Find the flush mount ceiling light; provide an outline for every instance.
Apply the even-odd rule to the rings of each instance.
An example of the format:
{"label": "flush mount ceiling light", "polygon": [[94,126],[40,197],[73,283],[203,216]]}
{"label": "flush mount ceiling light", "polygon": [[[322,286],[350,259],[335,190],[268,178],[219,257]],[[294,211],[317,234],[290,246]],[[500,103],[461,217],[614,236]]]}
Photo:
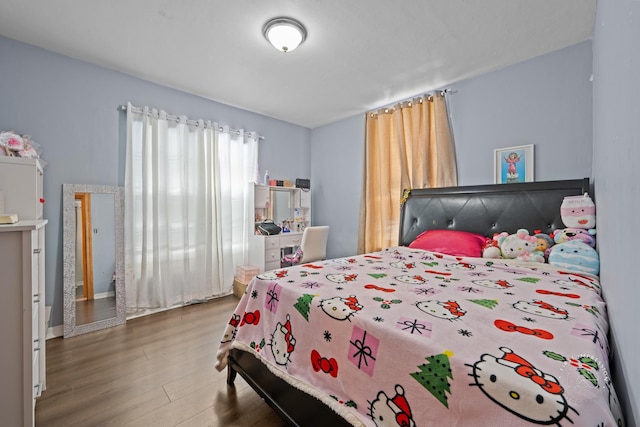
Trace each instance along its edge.
{"label": "flush mount ceiling light", "polygon": [[291,18],[285,17],[280,17],[269,20],[263,27],[263,35],[275,48],[285,53],[292,51],[304,41],[307,35],[305,27],[299,22]]}

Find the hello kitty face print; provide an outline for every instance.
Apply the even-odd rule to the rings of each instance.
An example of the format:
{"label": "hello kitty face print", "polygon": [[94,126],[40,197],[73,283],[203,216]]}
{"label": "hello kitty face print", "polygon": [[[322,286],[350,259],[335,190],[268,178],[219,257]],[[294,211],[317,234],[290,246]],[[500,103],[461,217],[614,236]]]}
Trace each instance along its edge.
{"label": "hello kitty face print", "polygon": [[268,271],[261,273],[256,276],[260,279],[265,280],[276,280],[281,279],[287,277],[287,271],[285,270],[271,270],[273,271]]}
{"label": "hello kitty face print", "polygon": [[285,323],[278,322],[271,336],[271,340],[270,344],[272,354],[275,362],[279,365],[285,366],[287,365],[294,350],[296,341],[292,334],[290,318],[287,314]]}
{"label": "hello kitty face print", "polygon": [[475,265],[474,265],[467,263],[461,262],[456,263],[448,264],[445,266],[449,269],[454,270],[471,270],[475,269]]}
{"label": "hello kitty face print", "polygon": [[589,195],[586,192],[584,195],[578,196],[568,196],[564,198],[560,208],[561,218],[566,227],[573,228],[591,229],[595,227],[596,223],[596,210],[595,205]]}
{"label": "hello kitty face print", "polygon": [[473,280],[472,283],[485,287],[493,289],[507,289],[512,287],[514,286],[507,281],[505,280],[495,280],[483,279],[481,280]]}
{"label": "hello kitty face print", "polygon": [[498,357],[488,354],[482,354],[481,360],[472,365],[472,376],[475,381],[471,386],[477,386],[490,400],[519,417],[533,423],[546,425],[553,424],[559,425],[564,418],[572,422],[567,415],[570,407],[564,395],[564,389],[557,378],[538,369],[522,357],[506,347],[501,347],[502,355]]}
{"label": "hello kitty face print", "polygon": [[568,313],[566,310],[558,308],[548,303],[539,300],[535,300],[531,302],[523,301],[519,301],[512,306],[519,310],[529,314],[533,314],[549,318],[556,319],[568,319]]}
{"label": "hello kitty face print", "polygon": [[418,275],[399,275],[401,276],[396,276],[395,279],[400,282],[413,285],[418,285],[426,283],[426,280],[422,277]]}
{"label": "hello kitty face print", "polygon": [[343,284],[355,281],[357,277],[357,274],[333,273],[335,274],[330,274],[326,275],[326,278],[330,281],[334,283]]}
{"label": "hello kitty face print", "polygon": [[350,295],[349,297],[345,298],[337,296],[332,298],[321,300],[319,306],[326,314],[335,319],[341,321],[348,320],[359,311],[363,308],[354,295]]}
{"label": "hello kitty face print", "polygon": [[383,390],[379,391],[375,399],[370,402],[369,411],[369,416],[377,427],[415,427],[415,423],[412,417],[412,412],[404,393],[404,388],[400,385],[395,385],[395,396],[389,397]]}
{"label": "hello kitty face print", "polygon": [[416,305],[421,311],[438,318],[452,321],[460,318],[466,314],[466,311],[461,309],[459,305],[456,301],[444,301],[431,300],[427,301],[422,301],[417,303]]}
{"label": "hello kitty face print", "polygon": [[402,260],[390,263],[391,266],[402,270],[407,271],[416,267],[416,263],[412,261],[411,261]]}

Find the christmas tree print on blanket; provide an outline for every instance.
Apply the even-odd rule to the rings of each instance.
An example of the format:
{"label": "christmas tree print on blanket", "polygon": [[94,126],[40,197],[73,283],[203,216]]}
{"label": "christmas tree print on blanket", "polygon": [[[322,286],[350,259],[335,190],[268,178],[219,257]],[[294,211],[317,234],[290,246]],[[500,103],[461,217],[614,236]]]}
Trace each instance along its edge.
{"label": "christmas tree print on blanket", "polygon": [[444,353],[433,355],[426,358],[428,362],[419,366],[420,372],[409,374],[416,380],[445,406],[448,408],[448,397],[445,393],[451,393],[450,384],[447,378],[453,379],[449,359],[453,354],[446,350]]}
{"label": "christmas tree print on blanket", "polygon": [[299,298],[294,306],[299,313],[308,321],[310,306],[311,302],[315,295],[308,294],[304,294]]}
{"label": "christmas tree print on blanket", "polygon": [[487,308],[491,309],[495,308],[498,304],[498,301],[494,299],[469,299],[468,301],[472,302]]}

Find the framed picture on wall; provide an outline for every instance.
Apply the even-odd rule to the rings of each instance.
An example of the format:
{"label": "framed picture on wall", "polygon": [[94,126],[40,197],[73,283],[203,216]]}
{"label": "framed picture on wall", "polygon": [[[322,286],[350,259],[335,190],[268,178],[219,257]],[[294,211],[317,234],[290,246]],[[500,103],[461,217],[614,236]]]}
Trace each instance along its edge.
{"label": "framed picture on wall", "polygon": [[502,148],[494,150],[494,182],[499,184],[503,183],[534,182],[534,144],[526,145]]}

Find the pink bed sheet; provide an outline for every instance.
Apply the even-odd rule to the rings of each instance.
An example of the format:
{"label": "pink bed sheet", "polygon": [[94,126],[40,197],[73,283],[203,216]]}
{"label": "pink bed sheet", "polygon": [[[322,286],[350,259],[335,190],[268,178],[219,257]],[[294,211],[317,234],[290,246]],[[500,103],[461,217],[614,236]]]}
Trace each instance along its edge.
{"label": "pink bed sheet", "polygon": [[319,399],[355,425],[376,426],[514,426],[534,424],[564,426],[612,426],[622,424],[621,412],[609,373],[608,320],[597,277],[562,271],[547,265],[475,258],[462,258],[399,247],[375,253],[314,263],[263,273],[251,282],[224,331],[215,368],[224,369],[229,348],[239,348],[254,354],[277,375]]}

